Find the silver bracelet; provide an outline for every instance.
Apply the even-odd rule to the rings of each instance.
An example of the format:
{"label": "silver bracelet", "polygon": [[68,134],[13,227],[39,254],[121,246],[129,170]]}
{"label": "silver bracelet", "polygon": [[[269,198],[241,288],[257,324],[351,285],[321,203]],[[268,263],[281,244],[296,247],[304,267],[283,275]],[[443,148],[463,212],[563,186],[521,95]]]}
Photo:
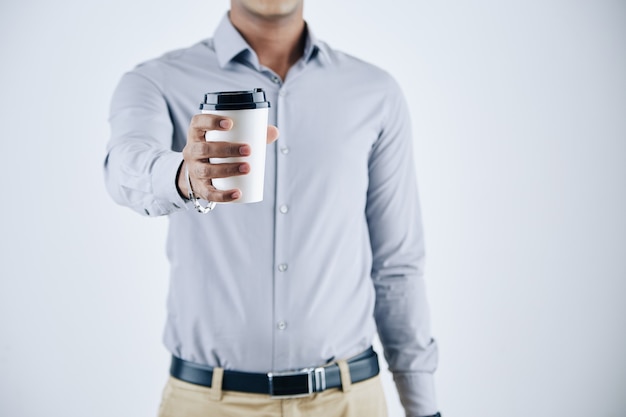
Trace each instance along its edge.
{"label": "silver bracelet", "polygon": [[188,195],[189,199],[193,202],[194,206],[198,212],[205,214],[213,210],[216,206],[216,202],[208,201],[207,207],[203,207],[200,202],[195,196],[191,185],[189,173],[188,168],[186,163],[185,166],[185,174],[188,190]]}

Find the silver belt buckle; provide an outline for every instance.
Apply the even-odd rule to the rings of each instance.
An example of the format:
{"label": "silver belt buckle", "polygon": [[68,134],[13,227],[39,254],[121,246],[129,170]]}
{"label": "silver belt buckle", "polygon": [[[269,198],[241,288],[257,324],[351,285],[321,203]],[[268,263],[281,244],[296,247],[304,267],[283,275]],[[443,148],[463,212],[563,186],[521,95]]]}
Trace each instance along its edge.
{"label": "silver belt buckle", "polygon": [[267,374],[269,382],[269,395],[273,398],[280,399],[297,398],[309,396],[315,392],[320,392],[326,389],[325,370],[322,366],[317,368],[307,368],[295,371],[279,372],[271,372]]}

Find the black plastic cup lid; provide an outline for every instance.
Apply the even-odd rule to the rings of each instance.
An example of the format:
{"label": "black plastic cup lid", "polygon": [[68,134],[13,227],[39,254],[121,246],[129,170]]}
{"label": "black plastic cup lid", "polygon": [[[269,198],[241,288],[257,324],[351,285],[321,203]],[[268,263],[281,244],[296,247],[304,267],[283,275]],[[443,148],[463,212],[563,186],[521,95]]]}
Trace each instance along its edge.
{"label": "black plastic cup lid", "polygon": [[200,110],[232,110],[251,109],[266,108],[270,107],[270,103],[266,99],[265,93],[262,88],[256,88],[256,89],[248,91],[214,92],[205,94],[204,99],[204,103],[200,104]]}

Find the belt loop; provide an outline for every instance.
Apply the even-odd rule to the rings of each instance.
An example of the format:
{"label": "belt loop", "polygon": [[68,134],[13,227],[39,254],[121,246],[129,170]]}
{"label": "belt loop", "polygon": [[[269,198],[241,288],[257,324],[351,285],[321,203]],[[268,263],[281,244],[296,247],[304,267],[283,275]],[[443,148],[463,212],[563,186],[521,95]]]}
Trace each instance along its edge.
{"label": "belt loop", "polygon": [[351,381],[349,366],[345,360],[338,360],[337,364],[340,370],[340,375],[341,381],[342,391],[346,393],[350,391],[352,382]]}
{"label": "belt loop", "polygon": [[210,398],[216,401],[220,401],[222,397],[222,382],[223,378],[224,370],[223,368],[215,367],[212,371],[212,380],[210,392]]}

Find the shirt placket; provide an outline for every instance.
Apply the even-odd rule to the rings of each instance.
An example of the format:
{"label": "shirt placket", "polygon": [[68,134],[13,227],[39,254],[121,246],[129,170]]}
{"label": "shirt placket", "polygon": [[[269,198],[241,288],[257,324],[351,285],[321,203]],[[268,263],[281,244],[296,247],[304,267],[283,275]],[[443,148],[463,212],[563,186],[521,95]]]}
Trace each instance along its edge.
{"label": "shirt placket", "polygon": [[274,347],[274,368],[277,370],[285,368],[289,363],[290,351],[289,347],[290,327],[292,323],[287,309],[288,303],[290,279],[292,274],[290,266],[289,223],[291,204],[289,192],[290,142],[287,113],[288,105],[288,88],[278,76],[271,74],[270,78],[278,88],[276,99],[276,122],[281,134],[276,145],[276,188],[274,205],[275,209],[275,239],[274,262]]}

